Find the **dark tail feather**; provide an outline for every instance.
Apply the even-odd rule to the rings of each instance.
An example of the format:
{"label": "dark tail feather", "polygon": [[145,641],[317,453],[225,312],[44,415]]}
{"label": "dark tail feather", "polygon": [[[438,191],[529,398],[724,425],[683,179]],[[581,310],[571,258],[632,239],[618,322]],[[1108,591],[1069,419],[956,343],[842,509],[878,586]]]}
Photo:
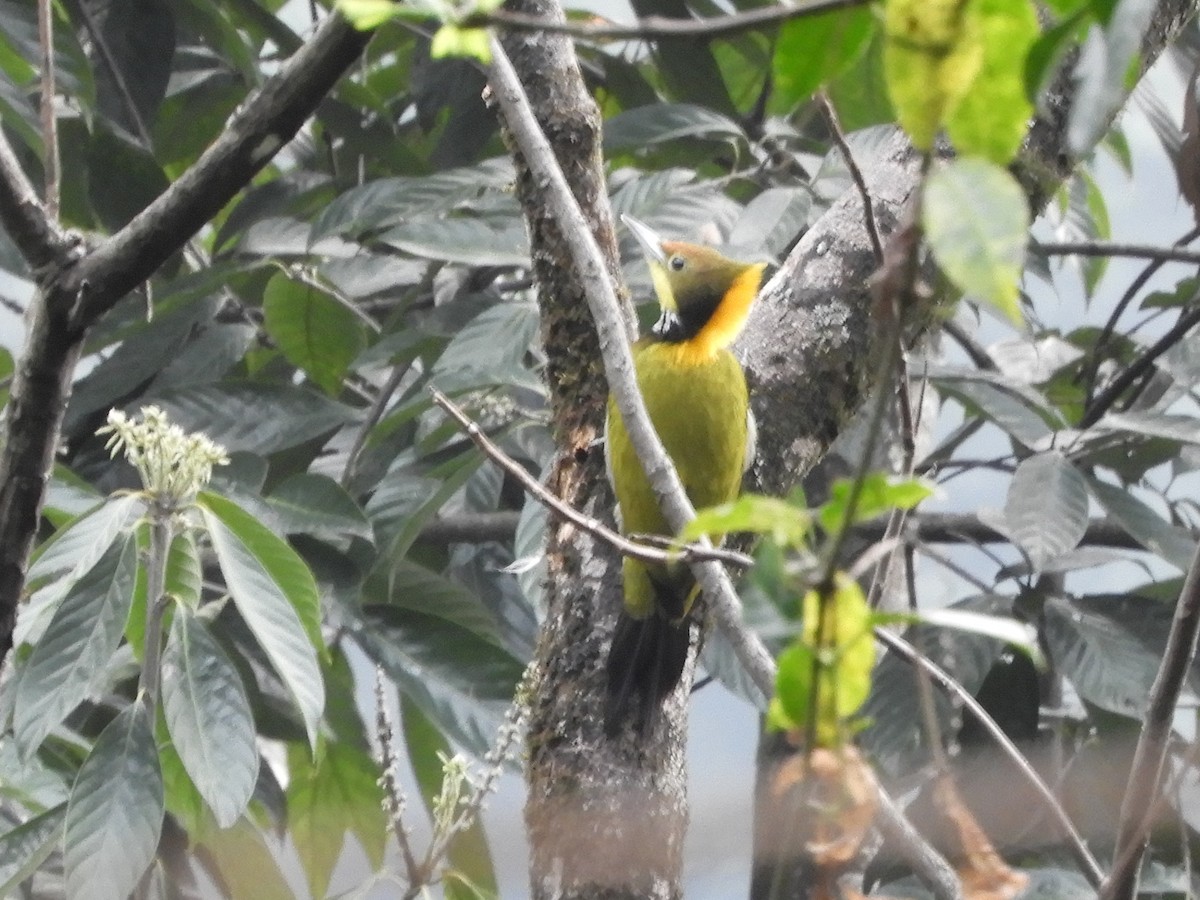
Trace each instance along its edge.
{"label": "dark tail feather", "polygon": [[680,681],[690,646],[691,631],[689,620],[674,623],[655,612],[643,619],[635,619],[622,610],[618,620],[606,664],[608,685],[604,727],[606,735],[611,738],[619,732],[624,722],[632,721],[638,734],[646,734],[652,727],[662,702]]}

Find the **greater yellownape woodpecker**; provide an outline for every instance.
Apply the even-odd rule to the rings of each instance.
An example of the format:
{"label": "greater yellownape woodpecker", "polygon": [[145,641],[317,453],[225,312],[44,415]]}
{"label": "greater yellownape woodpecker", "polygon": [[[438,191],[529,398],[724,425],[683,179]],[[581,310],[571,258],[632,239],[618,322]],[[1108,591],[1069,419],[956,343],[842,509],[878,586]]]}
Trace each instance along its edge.
{"label": "greater yellownape woodpecker", "polygon": [[[649,415],[694,507],[701,508],[729,501],[738,495],[745,468],[753,458],[754,430],[744,372],[729,347],[742,330],[759,289],[765,265],[736,262],[707,247],[661,239],[653,230],[631,216],[622,217],[645,251],[661,314],[651,332],[631,347],[637,379]],[[699,588],[686,564],[649,565],[626,557],[623,564],[624,606],[616,627],[606,666],[608,686],[604,729],[612,737],[628,722],[641,734],[650,729],[663,700],[679,683],[691,642],[690,612]],[[607,410],[606,460],[618,507],[622,533],[671,534],[611,395]]]}

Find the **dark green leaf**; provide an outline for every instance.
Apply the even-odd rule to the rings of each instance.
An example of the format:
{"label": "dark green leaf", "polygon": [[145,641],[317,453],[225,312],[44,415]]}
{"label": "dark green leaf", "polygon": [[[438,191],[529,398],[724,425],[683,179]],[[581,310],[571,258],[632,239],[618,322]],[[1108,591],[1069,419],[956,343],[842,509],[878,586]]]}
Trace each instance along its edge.
{"label": "dark green leaf", "polygon": [[462,214],[451,217],[421,217],[390,228],[378,236],[380,242],[414,256],[478,266],[510,266],[525,267],[529,265],[528,240],[524,225],[514,209],[503,209],[483,214]]}
{"label": "dark green leaf", "polygon": [[232,502],[212,493],[202,493],[197,500],[227,587],[240,612],[292,696],[303,717],[309,740],[315,746],[318,722],[324,705],[324,688],[316,653],[324,646],[320,631],[320,601],[312,574],[293,549]]}
{"label": "dark green leaf", "polygon": [[374,539],[373,531],[363,511],[344,488],[327,476],[308,473],[297,473],[280,484],[269,497],[268,501],[279,517],[284,531],[290,534],[307,533],[324,540],[336,540],[348,537],[358,537],[370,541]]}
{"label": "dark green leaf", "polygon": [[1066,424],[1051,404],[1035,391],[1013,380],[988,372],[973,369],[937,366],[929,368],[929,376],[937,388],[962,402],[969,414],[981,414],[994,422],[1008,434],[1026,447],[1034,447],[1054,430],[1062,428]]}
{"label": "dark green leaf", "polygon": [[217,384],[171,389],[154,397],[154,401],[166,411],[170,419],[188,431],[200,431],[230,451],[243,450],[261,454],[273,453],[310,440],[345,424],[351,417],[350,409],[318,393],[286,383],[226,381]]}
{"label": "dark green leaf", "polygon": [[208,805],[219,827],[231,827],[243,813],[254,789],[259,767],[253,718],[240,676],[202,623],[184,607],[177,607],[162,662],[162,698],[164,715],[172,741],[192,781]]}
{"label": "dark green leaf", "polygon": [[1110,516],[1117,520],[1130,535],[1146,549],[1182,571],[1188,571],[1195,549],[1195,540],[1186,529],[1173,525],[1127,490],[1091,478],[1087,480],[1089,489]]}
{"label": "dark green leaf", "polygon": [[65,864],[68,900],[127,900],[156,853],[164,814],[163,785],[156,744],[146,707],[136,701],[125,708],[102,732],[75,779],[65,819]]}
{"label": "dark green leaf", "polygon": [[61,842],[66,811],[66,804],[62,803],[31,818],[0,836],[0,895],[7,896],[21,882],[30,877]]}
{"label": "dark green leaf", "polygon": [[817,89],[849,68],[863,51],[871,37],[875,22],[873,11],[865,6],[829,12],[788,21],[782,26],[777,37],[773,65],[775,103],[792,106],[807,100]]}
{"label": "dark green leaf", "polygon": [[120,643],[132,599],[137,564],[137,541],[131,533],[123,539],[113,542],[92,568],[72,586],[62,601],[26,664],[17,694],[13,726],[18,745],[26,756],[35,750],[46,736],[97,687]]}
{"label": "dark green leaf", "polygon": [[742,128],[733,120],[706,107],[688,104],[657,104],[622,112],[605,123],[605,149],[609,152],[624,150],[638,150],[654,144],[674,140],[702,138],[725,141],[745,141],[745,135]]}
{"label": "dark green leaf", "polygon": [[272,276],[263,294],[264,325],[287,359],[303,371],[328,394],[336,395],[340,392],[342,381],[351,364],[367,344],[363,322],[351,309],[311,282],[294,279],[282,272]]}
{"label": "dark green leaf", "polygon": [[1138,720],[1145,714],[1149,692],[1160,664],[1171,614],[1169,607],[1140,596],[1085,598],[1053,598],[1046,603],[1044,633],[1054,667],[1068,678],[1083,699],[1107,711]]}

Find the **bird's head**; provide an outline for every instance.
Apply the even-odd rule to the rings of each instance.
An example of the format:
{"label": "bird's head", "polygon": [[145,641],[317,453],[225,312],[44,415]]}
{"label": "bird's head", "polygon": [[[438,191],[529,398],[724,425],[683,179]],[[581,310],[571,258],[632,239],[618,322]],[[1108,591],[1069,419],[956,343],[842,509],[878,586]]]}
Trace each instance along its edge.
{"label": "bird's head", "polygon": [[663,341],[680,342],[699,339],[716,350],[732,343],[744,326],[752,303],[759,289],[765,265],[761,263],[746,263],[730,259],[712,248],[683,242],[662,240],[656,232],[632,216],[622,215],[622,219],[638,241],[646,257],[661,313],[653,329],[654,336]]}

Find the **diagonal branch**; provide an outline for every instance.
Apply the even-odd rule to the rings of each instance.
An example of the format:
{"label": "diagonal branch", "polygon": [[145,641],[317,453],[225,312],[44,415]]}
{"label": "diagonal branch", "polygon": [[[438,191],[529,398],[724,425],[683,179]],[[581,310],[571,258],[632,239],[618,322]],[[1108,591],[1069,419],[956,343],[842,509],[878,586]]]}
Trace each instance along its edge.
{"label": "diagonal branch", "polygon": [[809,3],[768,5],[724,15],[692,19],[661,16],[640,17],[635,24],[625,25],[602,21],[559,21],[502,9],[490,13],[467,16],[463,22],[463,26],[481,26],[494,25],[515,31],[530,31],[567,35],[592,40],[653,40],[708,37],[725,37],[753,29],[845,9],[866,6],[868,0],[813,0]]}
{"label": "diagonal branch", "polygon": [[1168,742],[1180,693],[1196,652],[1200,628],[1200,549],[1197,549],[1178,600],[1164,655],[1150,693],[1148,708],[1136,749],[1121,808],[1116,847],[1114,854],[1117,863],[1100,891],[1100,900],[1116,900],[1134,896],[1143,847],[1153,826],[1149,814],[1159,793]]}
{"label": "diagonal branch", "polygon": [[0,130],[0,222],[36,276],[42,270],[62,260],[71,243],[70,239],[52,220],[20,164],[12,147],[4,133]]}
{"label": "diagonal branch", "polygon": [[7,144],[0,142],[0,218],[38,274],[39,291],[30,308],[24,347],[18,360],[8,407],[8,439],[0,456],[0,663],[11,647],[16,608],[24,586],[25,572],[75,370],[87,330],[124,295],[151,276],[253,178],[293,136],[369,41],[371,34],[356,31],[337,14],[324,21],[315,36],[254,93],[232,117],[227,128],[190,169],[122,229],[89,252],[70,256],[70,240],[52,225]]}

